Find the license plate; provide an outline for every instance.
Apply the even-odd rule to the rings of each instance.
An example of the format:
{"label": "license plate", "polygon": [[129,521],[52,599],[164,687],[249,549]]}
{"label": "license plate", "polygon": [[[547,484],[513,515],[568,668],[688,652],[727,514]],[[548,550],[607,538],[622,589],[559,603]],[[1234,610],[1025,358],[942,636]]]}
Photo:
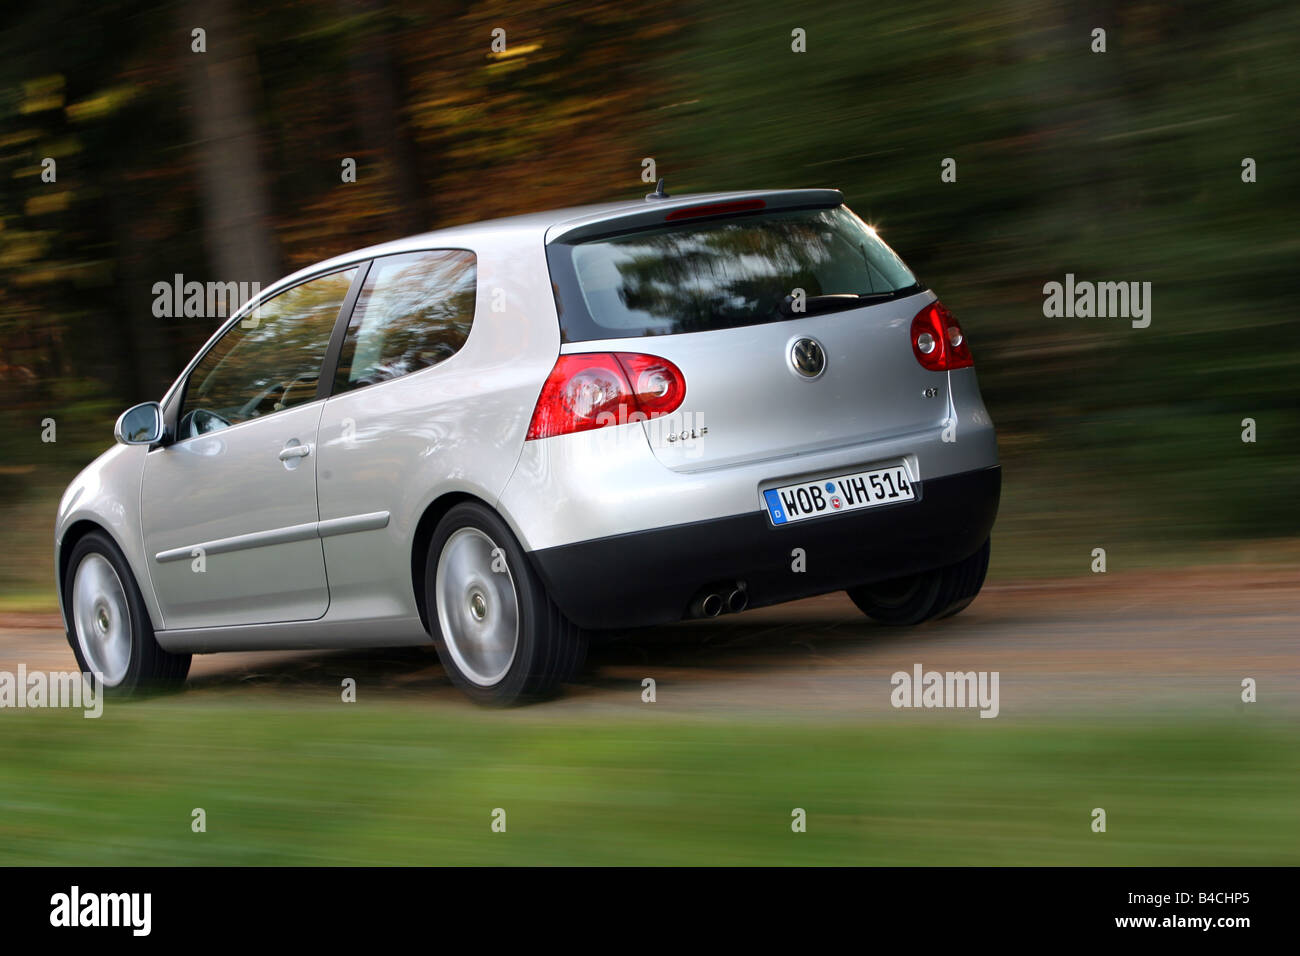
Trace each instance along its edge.
{"label": "license plate", "polygon": [[766,490],[764,496],[770,519],[775,526],[824,515],[853,511],[878,505],[915,499],[912,483],[904,466],[900,464],[865,472],[830,478],[824,478]]}

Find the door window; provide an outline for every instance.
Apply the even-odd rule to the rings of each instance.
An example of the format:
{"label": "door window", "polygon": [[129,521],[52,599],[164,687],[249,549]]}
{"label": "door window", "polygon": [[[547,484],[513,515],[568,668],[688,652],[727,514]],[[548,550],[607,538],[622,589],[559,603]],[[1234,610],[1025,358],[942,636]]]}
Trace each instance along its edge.
{"label": "door window", "polygon": [[352,268],[298,284],[265,302],[229,329],[196,365],[188,379],[178,427],[178,441],[211,432],[314,400],[325,354],[340,310],[357,270]]}

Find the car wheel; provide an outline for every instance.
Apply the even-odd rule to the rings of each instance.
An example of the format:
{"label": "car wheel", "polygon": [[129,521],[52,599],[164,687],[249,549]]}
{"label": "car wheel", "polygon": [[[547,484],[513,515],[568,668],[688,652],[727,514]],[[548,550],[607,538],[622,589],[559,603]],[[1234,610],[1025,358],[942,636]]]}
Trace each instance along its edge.
{"label": "car wheel", "polygon": [[944,619],[958,614],[971,604],[980,591],[985,580],[989,564],[991,551],[990,541],[986,540],[980,549],[966,559],[946,569],[946,579],[947,591],[940,610],[935,614],[935,619]]}
{"label": "car wheel", "polygon": [[558,611],[509,528],[500,517],[487,508],[472,502],[455,505],[439,523],[430,544],[425,572],[425,593],[432,634],[440,660],[454,683],[474,700],[486,704],[502,705],[549,696],[580,667],[586,652],[586,635]]}
{"label": "car wheel", "polygon": [[185,682],[192,656],[171,654],[158,645],[140,590],[121,551],[105,533],[93,531],[77,541],[70,555],[63,596],[68,639],[82,673],[101,673],[107,694],[121,696],[173,688]]}
{"label": "car wheel", "polygon": [[947,567],[849,589],[847,594],[864,614],[881,623],[893,626],[912,626],[928,620],[953,616],[966,608],[978,594],[986,576],[990,554],[990,541],[986,540],[978,550],[968,557]]}

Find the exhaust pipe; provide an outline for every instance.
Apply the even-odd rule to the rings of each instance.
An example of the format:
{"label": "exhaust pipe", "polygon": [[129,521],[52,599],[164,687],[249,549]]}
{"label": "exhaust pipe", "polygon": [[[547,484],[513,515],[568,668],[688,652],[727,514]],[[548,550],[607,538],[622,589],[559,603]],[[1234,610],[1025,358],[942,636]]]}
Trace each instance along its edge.
{"label": "exhaust pipe", "polygon": [[707,593],[696,598],[692,603],[691,608],[692,617],[716,617],[722,612],[724,605],[723,597],[717,593]]}
{"label": "exhaust pipe", "polygon": [[729,594],[727,600],[727,608],[729,612],[736,613],[743,611],[748,605],[748,596],[744,586],[743,582],[738,582],[736,586]]}

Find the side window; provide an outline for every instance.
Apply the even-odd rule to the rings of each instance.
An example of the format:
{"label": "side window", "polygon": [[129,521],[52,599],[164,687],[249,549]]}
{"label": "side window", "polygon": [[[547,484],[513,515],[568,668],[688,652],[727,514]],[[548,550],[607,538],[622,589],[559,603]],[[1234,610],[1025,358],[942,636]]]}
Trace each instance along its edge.
{"label": "side window", "polygon": [[178,425],[178,440],[186,439],[314,400],[326,350],[341,307],[357,270],[353,268],[296,285],[257,307],[253,312],[239,321],[205,354],[189,376]]}
{"label": "side window", "polygon": [[476,260],[473,253],[462,250],[441,250],[375,258],[356,304],[342,346],[335,384],[335,394],[392,379],[437,364],[456,353],[467,341],[474,314],[476,291]]}

